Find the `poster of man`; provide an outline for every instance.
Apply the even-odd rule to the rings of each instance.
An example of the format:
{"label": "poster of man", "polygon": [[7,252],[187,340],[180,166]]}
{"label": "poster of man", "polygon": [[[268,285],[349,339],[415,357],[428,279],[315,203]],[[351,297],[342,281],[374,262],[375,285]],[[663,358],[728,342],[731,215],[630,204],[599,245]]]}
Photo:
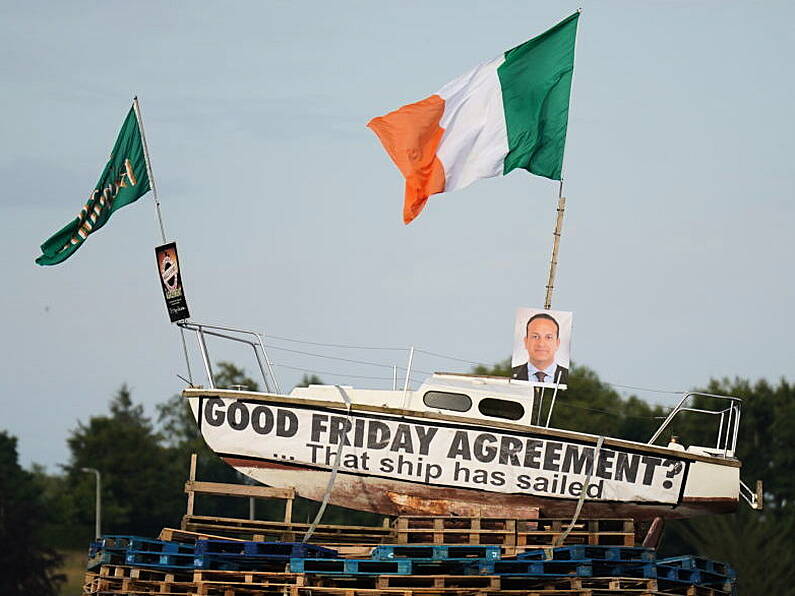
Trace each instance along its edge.
{"label": "poster of man", "polygon": [[572,312],[567,312],[522,307],[517,309],[514,334],[514,347],[512,357],[512,378],[527,381],[537,385],[559,386],[565,389],[567,384],[570,361],[572,325]]}

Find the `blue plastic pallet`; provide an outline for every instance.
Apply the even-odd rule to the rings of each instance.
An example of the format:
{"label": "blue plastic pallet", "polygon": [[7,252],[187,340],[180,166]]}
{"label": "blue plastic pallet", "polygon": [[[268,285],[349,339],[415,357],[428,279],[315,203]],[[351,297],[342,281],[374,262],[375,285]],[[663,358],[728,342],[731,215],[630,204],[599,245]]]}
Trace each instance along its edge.
{"label": "blue plastic pallet", "polygon": [[302,573],[360,575],[386,574],[411,575],[412,561],[407,559],[398,559],[389,561],[365,559],[339,559],[291,558],[290,563],[290,571],[294,573]]}
{"label": "blue plastic pallet", "polygon": [[496,560],[481,558],[460,558],[430,559],[423,558],[419,559],[392,559],[395,560],[403,560],[411,562],[411,569],[410,573],[413,575],[480,575],[489,573]]}
{"label": "blue plastic pallet", "polygon": [[593,577],[593,568],[591,560],[575,561],[561,561],[547,560],[543,561],[531,560],[501,560],[492,562],[484,568],[483,573],[498,575],[523,576],[550,577],[572,576],[581,577]]}
{"label": "blue plastic pallet", "polygon": [[397,558],[388,560],[378,559],[313,559],[295,558],[290,561],[290,572],[303,573],[346,575],[378,575],[382,574],[395,575],[477,575],[489,572],[495,561],[477,558],[449,559],[442,560]]}
{"label": "blue plastic pallet", "polygon": [[124,535],[107,535],[100,538],[97,542],[103,550],[113,549],[117,550],[124,549],[129,549],[150,552],[179,553],[186,554],[193,553],[194,546],[191,544],[147,538],[138,536]]}
{"label": "blue plastic pallet", "polygon": [[90,543],[89,547],[88,556],[91,557],[95,555],[103,549],[102,544],[100,540],[95,540]]}
{"label": "blue plastic pallet", "polygon": [[371,559],[390,560],[401,558],[418,559],[431,559],[436,560],[453,559],[474,558],[490,560],[498,560],[501,555],[501,547],[484,545],[378,545],[372,550]]}
{"label": "blue plastic pallet", "polygon": [[337,558],[339,554],[336,550],[315,545],[301,543],[279,542],[238,541],[215,539],[203,539],[197,541],[194,547],[194,551],[196,555],[210,554],[223,556],[230,555],[238,557],[255,557],[288,560],[292,558]]}
{"label": "blue plastic pallet", "polygon": [[194,555],[191,553],[181,553],[173,552],[169,553],[148,551],[141,551],[132,549],[128,549],[126,553],[126,565],[148,567],[160,569],[194,569]]}
{"label": "blue plastic pallet", "polygon": [[691,569],[699,569],[707,572],[732,578],[736,576],[735,572],[731,566],[726,563],[691,555],[683,556],[674,557],[658,560],[659,564],[675,566]]}
{"label": "blue plastic pallet", "polygon": [[232,570],[247,571],[260,571],[283,572],[287,571],[290,560],[285,558],[274,558],[267,556],[252,556],[224,554],[196,554],[193,559],[193,563],[196,569]]}
{"label": "blue plastic pallet", "polygon": [[103,565],[124,565],[126,562],[126,550],[100,550],[102,549],[96,551],[88,557],[86,567],[87,570],[93,570]]}
{"label": "blue plastic pallet", "polygon": [[[258,570],[255,565],[249,564],[250,565],[242,564],[237,560],[224,557],[219,557],[215,555],[202,554],[200,555],[194,555],[193,565],[194,569],[207,570],[246,571],[254,571]],[[278,571],[284,571],[287,563],[283,563]]]}
{"label": "blue plastic pallet", "polygon": [[701,586],[721,586],[729,591],[734,582],[733,578],[713,573],[701,569],[678,567],[680,566],[664,565],[657,564],[656,567],[656,577],[659,579],[697,584]]}
{"label": "blue plastic pallet", "polygon": [[99,539],[92,542],[92,545],[96,545],[102,549],[125,549],[131,545],[133,541],[143,541],[150,540],[149,538],[132,535],[102,535]]}
{"label": "blue plastic pallet", "polygon": [[687,569],[682,567],[650,563],[643,565],[638,565],[630,567],[619,567],[617,571],[630,577],[640,577],[664,580],[681,583],[690,584],[701,584],[701,570],[695,569]]}
{"label": "blue plastic pallet", "polygon": [[[654,549],[639,547],[607,546],[573,545],[546,549],[536,549],[515,555],[518,560],[590,560],[611,561],[654,561],[656,556]],[[550,550],[553,556],[549,559]]]}

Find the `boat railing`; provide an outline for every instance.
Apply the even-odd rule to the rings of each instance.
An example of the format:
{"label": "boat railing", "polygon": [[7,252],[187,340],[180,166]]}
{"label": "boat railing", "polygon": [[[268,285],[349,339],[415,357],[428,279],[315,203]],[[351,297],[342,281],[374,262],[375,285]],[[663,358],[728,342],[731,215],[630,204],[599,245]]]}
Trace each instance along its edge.
{"label": "boat railing", "polygon": [[273,365],[266,351],[262,335],[256,331],[189,321],[177,323],[183,329],[195,333],[203,365],[210,388],[216,388],[211,362],[207,348],[206,337],[211,336],[248,345],[252,348],[267,392],[281,393],[281,389],[273,369]]}
{"label": "boat railing", "polygon": [[[733,457],[736,449],[740,420],[742,399],[735,397],[699,392],[686,392],[679,402],[671,411],[648,442],[651,446],[657,440],[676,417],[685,412],[690,412],[714,416],[718,417],[715,451],[725,457]],[[689,399],[699,397],[720,402],[723,407],[716,409],[709,409],[685,406]]]}
{"label": "boat railing", "polygon": [[757,479],[755,489],[752,489],[741,480],[740,481],[740,495],[749,505],[753,510],[762,510],[764,506],[764,493],[762,481]]}

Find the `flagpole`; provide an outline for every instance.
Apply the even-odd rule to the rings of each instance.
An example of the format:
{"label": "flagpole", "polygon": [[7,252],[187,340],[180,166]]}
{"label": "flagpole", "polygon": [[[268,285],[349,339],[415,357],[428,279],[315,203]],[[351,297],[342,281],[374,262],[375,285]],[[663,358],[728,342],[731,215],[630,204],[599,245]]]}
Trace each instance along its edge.
{"label": "flagpole", "polygon": [[[141,135],[143,149],[147,172],[154,199],[161,237],[163,245],[167,242],[160,204],[152,171],[148,148],[140,106],[136,95],[133,100],[133,105]],[[192,375],[185,337],[184,333],[184,329],[180,327],[180,333],[184,356],[187,368],[188,378],[191,385],[193,384]]]}
{"label": "flagpole", "polygon": [[134,96],[133,103],[135,112],[141,134],[142,141],[147,173],[150,183],[152,189],[161,236],[162,242],[167,243],[160,203],[158,197],[156,186],[151,167],[148,149],[140,107],[137,96]]}
{"label": "flagpole", "polygon": [[[565,210],[566,203],[566,199],[563,195],[563,187],[564,181],[562,163],[558,190],[557,214],[554,232],[553,233],[553,247],[550,262],[548,279],[546,287],[546,293],[544,307],[547,311],[551,308],[554,285],[558,261],[558,254]],[[583,10],[580,6],[576,11],[582,15]],[[574,71],[572,69],[572,88],[573,84]],[[561,155],[561,163],[563,158]]]}
{"label": "flagpole", "polygon": [[553,234],[553,246],[549,269],[548,281],[546,287],[546,293],[544,307],[547,310],[551,308],[553,291],[557,265],[558,253],[565,209],[566,199],[563,195],[563,178],[561,174],[558,192],[557,214],[555,228]]}

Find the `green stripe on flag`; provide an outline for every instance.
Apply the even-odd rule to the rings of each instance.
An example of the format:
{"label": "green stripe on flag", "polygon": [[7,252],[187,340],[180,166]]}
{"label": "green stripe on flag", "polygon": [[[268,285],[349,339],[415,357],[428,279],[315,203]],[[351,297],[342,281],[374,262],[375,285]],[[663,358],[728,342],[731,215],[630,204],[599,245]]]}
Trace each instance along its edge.
{"label": "green stripe on flag", "polygon": [[133,202],[150,190],[150,185],[143,148],[142,140],[134,108],[131,108],[121,129],[108,161],[94,190],[76,218],[52,236],[41,245],[42,255],[35,260],[38,265],[55,265],[67,259],[82,245],[88,235],[102,227],[108,220],[113,212]]}
{"label": "green stripe on flag", "polygon": [[557,180],[561,178],[562,163],[566,137],[577,25],[579,16],[577,12],[544,33],[506,52],[504,62],[497,70],[502,92],[509,151],[504,161],[503,175],[517,168],[525,169],[534,174]]}

